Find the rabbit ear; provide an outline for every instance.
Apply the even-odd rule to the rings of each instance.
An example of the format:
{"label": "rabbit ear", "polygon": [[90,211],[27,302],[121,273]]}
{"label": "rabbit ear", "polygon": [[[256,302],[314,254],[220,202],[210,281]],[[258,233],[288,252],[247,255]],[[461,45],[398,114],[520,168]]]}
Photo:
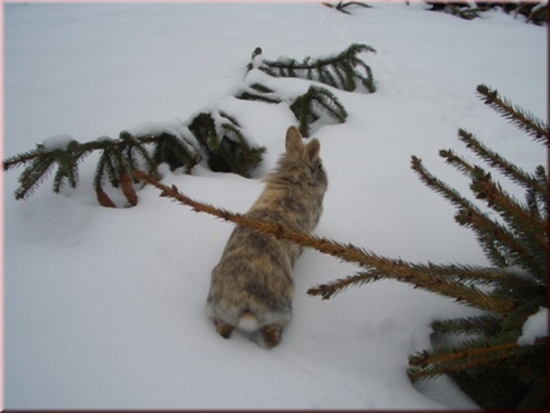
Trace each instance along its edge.
{"label": "rabbit ear", "polygon": [[308,161],[312,163],[318,159],[319,157],[320,147],[320,143],[318,139],[314,138],[310,140],[310,141],[306,146],[306,151],[305,151]]}
{"label": "rabbit ear", "polygon": [[292,126],[287,129],[286,140],[286,152],[290,154],[290,153],[301,154],[303,150],[304,146],[302,142],[302,137],[299,131],[295,126]]}

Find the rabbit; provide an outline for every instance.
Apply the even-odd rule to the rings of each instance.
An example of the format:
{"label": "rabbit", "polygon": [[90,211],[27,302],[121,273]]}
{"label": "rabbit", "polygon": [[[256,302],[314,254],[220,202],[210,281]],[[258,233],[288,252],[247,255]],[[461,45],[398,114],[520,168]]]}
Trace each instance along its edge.
{"label": "rabbit", "polygon": [[[247,334],[260,331],[267,349],[279,345],[282,328],[289,323],[292,315],[292,300],[294,285],[291,271],[302,250],[300,246],[248,228],[236,226],[226,245],[219,263],[214,268],[211,275],[211,283],[206,302],[207,317],[214,320],[217,332],[224,338],[229,338],[235,328]],[[286,132],[286,152],[282,154],[275,169],[266,176],[264,190],[245,215],[269,223],[282,225],[287,228],[302,232],[310,232],[317,226],[323,209],[322,204],[328,184],[327,175],[320,157],[320,141],[314,137],[304,144],[300,132],[292,125]]]}

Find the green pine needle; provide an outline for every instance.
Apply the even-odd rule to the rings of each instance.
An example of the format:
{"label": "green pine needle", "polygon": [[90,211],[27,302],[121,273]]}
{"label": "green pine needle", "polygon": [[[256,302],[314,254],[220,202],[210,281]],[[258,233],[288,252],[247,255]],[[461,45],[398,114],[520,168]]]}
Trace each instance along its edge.
{"label": "green pine needle", "polygon": [[259,67],[259,69],[271,76],[278,77],[295,77],[317,81],[342,90],[353,91],[360,85],[364,86],[367,91],[371,93],[375,91],[371,68],[361,59],[357,55],[361,53],[368,52],[376,53],[375,49],[365,44],[353,44],[337,55],[313,59],[309,57],[305,58],[301,63],[294,59],[285,57],[274,61],[264,59]]}
{"label": "green pine needle", "polygon": [[547,124],[541,120],[536,118],[522,108],[509,102],[506,98],[501,97],[498,93],[496,89],[491,89],[487,86],[482,84],[477,86],[477,91],[485,104],[489,105],[498,112],[506,119],[525,132],[529,135],[536,141],[544,144],[550,149],[550,130]]}

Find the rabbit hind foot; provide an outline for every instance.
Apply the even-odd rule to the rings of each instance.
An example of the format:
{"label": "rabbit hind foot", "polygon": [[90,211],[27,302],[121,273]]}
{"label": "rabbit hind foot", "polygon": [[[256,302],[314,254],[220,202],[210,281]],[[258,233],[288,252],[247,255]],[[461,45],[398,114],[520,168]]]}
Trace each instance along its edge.
{"label": "rabbit hind foot", "polygon": [[227,339],[230,337],[232,332],[234,328],[233,326],[224,322],[220,320],[215,320],[216,331],[224,338]]}
{"label": "rabbit hind foot", "polygon": [[275,347],[279,344],[281,336],[282,326],[278,324],[265,325],[261,330],[265,345],[269,348]]}

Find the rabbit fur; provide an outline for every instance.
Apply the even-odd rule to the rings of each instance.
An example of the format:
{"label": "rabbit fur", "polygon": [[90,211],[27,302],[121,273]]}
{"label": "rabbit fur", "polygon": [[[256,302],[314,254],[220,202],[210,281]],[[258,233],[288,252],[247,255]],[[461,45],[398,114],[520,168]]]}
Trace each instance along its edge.
{"label": "rabbit fur", "polygon": [[[300,246],[248,228],[236,226],[226,245],[219,263],[213,268],[206,306],[207,316],[214,320],[217,332],[225,338],[229,338],[234,328],[247,333],[260,331],[265,345],[270,348],[279,344],[282,327],[289,323],[292,315],[292,300],[294,285],[291,271],[302,250]],[[302,232],[311,232],[318,224],[322,211],[322,203],[328,184],[327,176],[319,156],[320,142],[314,137],[304,144],[300,133],[296,127],[290,126],[286,135],[286,152],[281,155],[276,169],[265,177],[265,188],[246,215],[268,223],[280,224],[290,229]]]}

